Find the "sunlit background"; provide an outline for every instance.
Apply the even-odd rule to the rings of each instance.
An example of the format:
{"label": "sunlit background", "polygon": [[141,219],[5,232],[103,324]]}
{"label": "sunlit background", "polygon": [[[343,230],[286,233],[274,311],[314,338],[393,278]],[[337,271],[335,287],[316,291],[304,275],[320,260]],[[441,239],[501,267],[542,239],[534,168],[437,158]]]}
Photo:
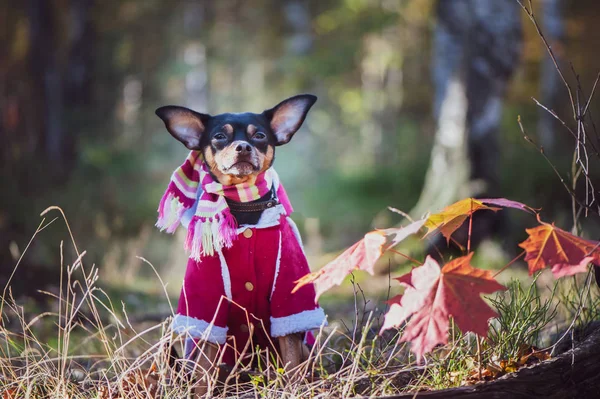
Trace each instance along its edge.
{"label": "sunlit background", "polygon": [[[73,262],[72,244],[62,217],[38,234],[27,249],[45,208],[56,204],[63,209],[79,249],[86,250],[85,261],[99,265],[102,283],[127,292],[163,293],[162,286],[148,260],[164,280],[170,293],[176,295],[186,262],[182,247],[183,229],[175,237],[160,233],[154,227],[157,205],[173,170],[185,159],[186,149],[169,135],[153,110],[165,104],[183,105],[204,113],[259,112],[296,93],[315,93],[319,98],[303,127],[289,144],[277,149],[275,165],[286,185],[313,269],[317,269],[372,228],[388,227],[403,222],[403,217],[386,209],[389,205],[417,216],[468,196],[484,194],[509,198],[544,208],[544,216],[568,230],[572,224],[571,199],[551,167],[535,147],[525,141],[517,123],[518,114],[529,136],[539,144],[569,183],[575,141],[563,127],[539,110],[531,97],[541,101],[574,127],[567,91],[551,63],[534,26],[515,1],[477,0],[469,2],[489,9],[470,17],[468,7],[450,16],[433,0],[255,0],[251,1],[165,0],[0,0],[0,281],[3,287],[19,259],[24,254],[11,284],[16,296],[44,297],[38,292],[59,283],[62,241],[66,264]],[[497,61],[507,73],[491,86],[473,84],[482,91],[495,87],[500,121],[492,140],[483,142],[484,161],[471,161],[471,177],[447,180],[431,201],[420,200],[437,133],[446,125],[438,119],[444,100],[435,79],[443,79],[457,47],[470,58],[469,47],[484,40],[490,53],[500,44],[511,50],[499,53]],[[576,89],[575,70],[580,79],[584,104],[600,68],[599,31],[600,3],[594,0],[535,1],[535,13],[570,85]],[[485,232],[491,261],[500,266],[512,258],[530,220],[509,213],[502,226]],[[445,42],[438,31],[444,18],[459,25],[480,18],[462,44]],[[405,251],[421,259],[425,246],[411,242]],[[382,271],[395,267],[401,260],[387,259]],[[502,38],[487,37],[489,24]],[[46,223],[61,215],[54,211],[45,216]],[[590,113],[596,112],[598,101],[591,101]],[[598,135],[589,134],[599,149]],[[576,187],[584,199],[586,190]]]}

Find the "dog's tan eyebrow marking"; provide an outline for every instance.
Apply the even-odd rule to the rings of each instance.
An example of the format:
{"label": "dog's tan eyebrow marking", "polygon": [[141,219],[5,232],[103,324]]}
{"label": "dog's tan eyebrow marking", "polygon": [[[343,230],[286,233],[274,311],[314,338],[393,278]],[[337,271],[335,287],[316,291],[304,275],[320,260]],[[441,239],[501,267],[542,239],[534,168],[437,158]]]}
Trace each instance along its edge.
{"label": "dog's tan eyebrow marking", "polygon": [[234,130],[232,126],[229,124],[224,124],[222,128],[226,133],[231,134],[232,134]]}
{"label": "dog's tan eyebrow marking", "polygon": [[251,124],[249,124],[247,128],[247,132],[249,135],[253,135],[257,131],[257,127]]}

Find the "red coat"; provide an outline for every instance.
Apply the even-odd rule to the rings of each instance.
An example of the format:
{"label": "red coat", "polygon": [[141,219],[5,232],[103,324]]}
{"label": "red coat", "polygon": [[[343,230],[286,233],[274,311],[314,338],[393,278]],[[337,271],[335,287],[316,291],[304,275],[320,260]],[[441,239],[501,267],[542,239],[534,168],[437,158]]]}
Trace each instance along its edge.
{"label": "red coat", "polygon": [[263,228],[247,227],[241,231],[232,247],[212,256],[202,258],[200,262],[189,259],[173,327],[174,331],[188,333],[190,337],[204,339],[210,342],[221,344],[227,343],[229,347],[224,360],[231,364],[250,338],[250,331],[254,331],[252,346],[269,347],[270,338],[317,329],[326,322],[324,312],[315,302],[315,291],[312,285],[305,286],[293,294],[291,292],[297,280],[310,272],[295,226],[291,220],[282,215],[272,226]]}

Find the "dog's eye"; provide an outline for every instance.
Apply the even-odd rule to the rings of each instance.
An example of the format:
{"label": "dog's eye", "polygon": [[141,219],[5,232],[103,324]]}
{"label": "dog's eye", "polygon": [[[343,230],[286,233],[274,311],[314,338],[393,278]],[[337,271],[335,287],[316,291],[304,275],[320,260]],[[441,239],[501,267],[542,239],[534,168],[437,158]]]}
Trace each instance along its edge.
{"label": "dog's eye", "polygon": [[252,137],[259,140],[265,139],[266,137],[266,135],[262,132],[258,132]]}
{"label": "dog's eye", "polygon": [[218,140],[223,140],[227,138],[224,133],[218,133],[213,136],[213,139]]}

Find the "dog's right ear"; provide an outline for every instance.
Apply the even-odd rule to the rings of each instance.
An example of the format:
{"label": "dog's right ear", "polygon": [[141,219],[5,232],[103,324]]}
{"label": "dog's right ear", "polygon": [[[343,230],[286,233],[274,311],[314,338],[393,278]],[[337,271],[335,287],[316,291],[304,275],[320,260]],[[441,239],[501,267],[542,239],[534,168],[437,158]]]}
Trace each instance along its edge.
{"label": "dog's right ear", "polygon": [[272,130],[277,140],[276,145],[282,145],[288,143],[304,121],[308,112],[317,100],[316,96],[309,94],[301,94],[289,98],[283,101],[274,107],[262,113],[269,121]]}
{"label": "dog's right ear", "polygon": [[183,143],[188,149],[195,150],[200,150],[200,145],[201,137],[205,130],[206,124],[210,117],[210,115],[198,113],[184,107],[176,106],[164,106],[159,108],[155,111],[156,115],[162,119],[167,129],[172,136]]}

